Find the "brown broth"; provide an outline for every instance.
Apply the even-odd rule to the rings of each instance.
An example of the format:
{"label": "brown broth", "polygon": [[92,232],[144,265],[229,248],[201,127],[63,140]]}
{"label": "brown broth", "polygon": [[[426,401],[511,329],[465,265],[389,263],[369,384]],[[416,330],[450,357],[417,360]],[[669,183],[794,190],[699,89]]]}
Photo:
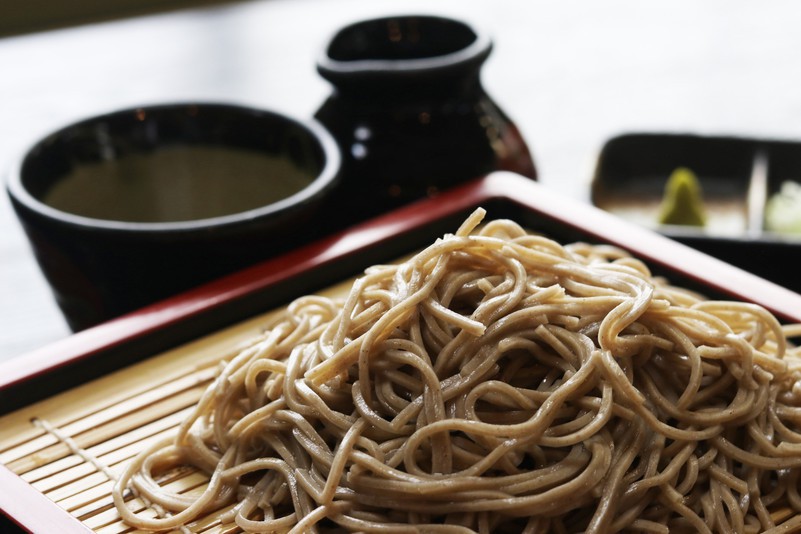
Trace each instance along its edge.
{"label": "brown broth", "polygon": [[314,178],[312,174],[295,166],[287,158],[238,149],[214,147],[173,146],[163,148],[150,154],[135,154],[79,167],[52,186],[44,196],[43,201],[54,208],[74,214],[92,218],[131,222],[169,222],[195,220],[223,216],[258,208],[288,197],[306,187]]}

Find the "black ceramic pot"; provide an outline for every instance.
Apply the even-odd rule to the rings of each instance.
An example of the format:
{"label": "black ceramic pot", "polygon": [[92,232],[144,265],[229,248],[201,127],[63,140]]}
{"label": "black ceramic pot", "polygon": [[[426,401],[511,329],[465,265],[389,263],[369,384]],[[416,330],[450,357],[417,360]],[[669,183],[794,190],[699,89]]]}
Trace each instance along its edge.
{"label": "black ceramic pot", "polygon": [[534,179],[536,174],[532,157],[517,128],[485,92],[480,81],[480,69],[491,52],[492,44],[488,37],[464,22],[433,16],[400,16],[364,21],[345,27],[334,35],[317,64],[318,72],[333,85],[333,92],[316,113],[316,118],[335,136],[343,155],[343,178],[336,194],[340,208],[334,216],[349,219],[361,219],[453,186],[495,170],[510,170]]}
{"label": "black ceramic pot", "polygon": [[[70,326],[78,331],[287,250],[316,237],[307,221],[338,180],[340,155],[334,139],[316,121],[300,121],[277,113],[226,104],[205,103],[165,105],[130,109],[88,119],[55,132],[36,144],[18,161],[9,176],[8,191],[42,269]],[[298,179],[288,187],[287,178]]]}

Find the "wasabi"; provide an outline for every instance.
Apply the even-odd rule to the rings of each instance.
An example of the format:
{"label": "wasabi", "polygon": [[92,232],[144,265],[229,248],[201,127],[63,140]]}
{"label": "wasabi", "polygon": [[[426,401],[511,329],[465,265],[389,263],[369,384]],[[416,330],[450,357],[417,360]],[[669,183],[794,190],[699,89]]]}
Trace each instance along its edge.
{"label": "wasabi", "polygon": [[694,226],[704,226],[706,222],[706,215],[704,209],[701,187],[695,174],[689,169],[681,167],[674,170],[670,176],[666,185],[660,213],[659,222],[663,224]]}

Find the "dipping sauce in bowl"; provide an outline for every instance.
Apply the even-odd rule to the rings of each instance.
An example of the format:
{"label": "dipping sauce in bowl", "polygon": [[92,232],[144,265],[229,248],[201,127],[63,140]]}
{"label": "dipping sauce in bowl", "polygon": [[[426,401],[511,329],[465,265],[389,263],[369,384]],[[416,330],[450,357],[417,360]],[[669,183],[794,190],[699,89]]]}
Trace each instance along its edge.
{"label": "dipping sauce in bowl", "polygon": [[39,262],[68,321],[73,329],[82,329],[267,258],[315,238],[312,225],[305,224],[339,180],[340,155],[334,140],[316,121],[300,121],[275,112],[225,104],[192,103],[133,108],[80,121],[43,138],[21,157],[9,174],[8,189],[14,207],[28,235]]}
{"label": "dipping sauce in bowl", "polygon": [[[163,222],[196,220],[218,217],[256,209],[281,200],[301,191],[316,178],[312,170],[299,168],[286,158],[237,149],[213,147],[174,146],[163,148],[150,154],[133,154],[76,168],[67,176],[53,185],[41,198],[46,204],[59,210],[86,217],[134,222]],[[272,180],[268,187],[264,187],[266,176],[280,176],[280,180]]]}

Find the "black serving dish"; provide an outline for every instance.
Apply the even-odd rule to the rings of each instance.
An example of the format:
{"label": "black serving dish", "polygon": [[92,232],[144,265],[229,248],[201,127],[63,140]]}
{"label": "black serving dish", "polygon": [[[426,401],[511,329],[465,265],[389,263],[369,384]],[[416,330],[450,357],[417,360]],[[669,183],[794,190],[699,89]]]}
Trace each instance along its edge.
{"label": "black serving dish", "polygon": [[[768,230],[765,221],[767,201],[788,181],[801,183],[801,143],[785,141],[732,137],[670,134],[636,133],[614,137],[602,148],[592,182],[591,199],[596,206],[672,238],[794,290],[801,290],[801,278],[791,266],[791,262],[801,254],[801,234],[779,233]],[[659,215],[666,184],[671,173],[681,166],[693,171],[701,187],[707,220],[703,227],[659,224]]]}

